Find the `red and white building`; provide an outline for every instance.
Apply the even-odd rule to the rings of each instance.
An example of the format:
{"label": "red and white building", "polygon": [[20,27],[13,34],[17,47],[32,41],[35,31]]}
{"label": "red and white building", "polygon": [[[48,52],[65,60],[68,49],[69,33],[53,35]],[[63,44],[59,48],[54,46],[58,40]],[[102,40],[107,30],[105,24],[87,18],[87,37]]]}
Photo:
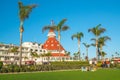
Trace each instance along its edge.
{"label": "red and white building", "polygon": [[[47,54],[49,52],[52,54],[49,57],[49,61],[70,61],[70,56],[65,54],[67,53],[66,52],[64,48],[63,47],[56,38],[56,35],[53,30],[49,30],[47,37],[47,39],[44,44],[39,44],[35,42],[23,42],[22,45],[22,62],[29,61],[36,61],[37,63],[42,62],[46,62],[48,61],[48,57],[46,56],[35,57],[31,55],[31,52],[34,52],[38,54],[39,55],[43,54]],[[18,63],[19,61],[19,46],[8,44],[0,44],[0,61],[7,62],[14,62]],[[17,52],[10,52],[8,51],[14,47],[18,47],[18,48]]]}
{"label": "red and white building", "polygon": [[48,38],[43,45],[42,49],[43,48],[45,50],[47,51],[45,52],[50,52],[51,53],[50,60],[51,61],[65,60],[68,60],[69,56],[66,55],[65,50],[63,47],[56,38],[56,33],[55,35],[54,30],[50,29],[48,35],[47,36]]}

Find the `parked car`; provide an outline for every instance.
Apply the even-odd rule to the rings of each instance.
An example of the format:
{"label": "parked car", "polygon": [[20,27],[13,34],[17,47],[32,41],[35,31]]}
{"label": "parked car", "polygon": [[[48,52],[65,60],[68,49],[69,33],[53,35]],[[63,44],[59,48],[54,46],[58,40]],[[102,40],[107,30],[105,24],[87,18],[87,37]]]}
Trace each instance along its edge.
{"label": "parked car", "polygon": [[25,64],[28,65],[34,65],[35,63],[35,61],[25,61]]}

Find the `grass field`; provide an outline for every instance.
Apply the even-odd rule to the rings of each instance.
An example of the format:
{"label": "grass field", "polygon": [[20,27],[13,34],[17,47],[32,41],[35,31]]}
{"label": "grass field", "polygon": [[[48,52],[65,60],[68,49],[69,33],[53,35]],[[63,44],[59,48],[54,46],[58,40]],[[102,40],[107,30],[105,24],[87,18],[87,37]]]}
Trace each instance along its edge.
{"label": "grass field", "polygon": [[64,71],[48,72],[36,72],[26,73],[10,74],[0,74],[0,80],[120,80],[120,70],[118,69],[101,69],[99,70],[98,70],[94,72],[88,72],[90,71],[86,72],[84,72],[77,70],[79,71]]}

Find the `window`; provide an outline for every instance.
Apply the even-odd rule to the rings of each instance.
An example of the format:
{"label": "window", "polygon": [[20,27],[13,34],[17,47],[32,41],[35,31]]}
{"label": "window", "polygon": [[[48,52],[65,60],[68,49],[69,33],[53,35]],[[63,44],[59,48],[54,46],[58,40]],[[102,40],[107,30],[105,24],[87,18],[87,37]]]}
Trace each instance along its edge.
{"label": "window", "polygon": [[42,50],[39,51],[42,52]]}

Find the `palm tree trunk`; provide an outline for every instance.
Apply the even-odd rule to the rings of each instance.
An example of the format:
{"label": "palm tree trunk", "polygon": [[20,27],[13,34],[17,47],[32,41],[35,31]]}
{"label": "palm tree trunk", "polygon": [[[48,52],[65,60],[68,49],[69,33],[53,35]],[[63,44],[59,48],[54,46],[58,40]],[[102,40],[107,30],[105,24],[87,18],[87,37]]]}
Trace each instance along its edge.
{"label": "palm tree trunk", "polygon": [[61,36],[60,35],[60,31],[58,31],[58,35],[59,47],[59,58],[61,62],[60,51],[60,42]]}
{"label": "palm tree trunk", "polygon": [[22,37],[23,29],[23,21],[21,21],[20,26],[20,50],[19,63],[19,67],[21,67],[22,59],[22,39],[23,35]]}
{"label": "palm tree trunk", "polygon": [[101,59],[103,59],[102,50],[102,45],[101,43],[100,48]]}
{"label": "palm tree trunk", "polygon": [[80,40],[78,38],[78,47],[79,59],[80,61]]}
{"label": "palm tree trunk", "polygon": [[22,32],[20,32],[20,52],[19,63],[19,67],[21,67],[22,57]]}
{"label": "palm tree trunk", "polygon": [[86,52],[87,58],[88,60],[88,48],[86,48]]}
{"label": "palm tree trunk", "polygon": [[96,58],[98,61],[98,37],[96,35]]}

